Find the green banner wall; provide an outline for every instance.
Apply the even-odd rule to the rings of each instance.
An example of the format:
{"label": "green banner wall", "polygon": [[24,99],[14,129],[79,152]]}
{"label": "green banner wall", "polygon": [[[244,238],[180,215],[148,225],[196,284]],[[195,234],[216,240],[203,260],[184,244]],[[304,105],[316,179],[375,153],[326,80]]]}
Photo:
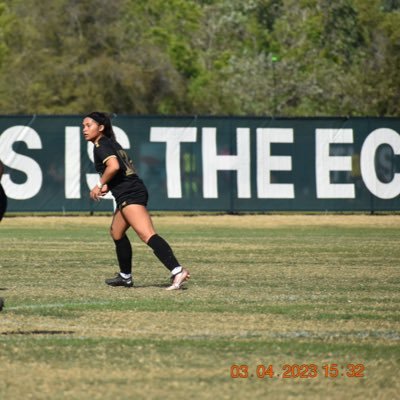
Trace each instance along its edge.
{"label": "green banner wall", "polygon": [[[400,210],[400,118],[298,118],[294,119],[243,117],[189,117],[115,116],[113,123],[118,140],[132,157],[141,177],[145,181],[150,193],[149,210],[188,210],[241,212],[248,211],[386,211]],[[6,166],[2,184],[9,199],[8,212],[29,212],[112,211],[114,203],[111,196],[96,203],[89,199],[89,190],[98,180],[91,159],[91,144],[84,141],[81,128],[82,116],[0,116],[0,158]]]}

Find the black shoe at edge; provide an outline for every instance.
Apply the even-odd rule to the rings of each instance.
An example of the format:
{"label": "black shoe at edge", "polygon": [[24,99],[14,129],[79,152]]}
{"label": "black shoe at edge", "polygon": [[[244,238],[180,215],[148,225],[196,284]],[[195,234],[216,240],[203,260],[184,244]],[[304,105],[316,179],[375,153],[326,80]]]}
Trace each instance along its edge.
{"label": "black shoe at edge", "polygon": [[105,282],[108,285],[112,286],[116,286],[133,287],[133,281],[132,277],[131,277],[127,279],[124,278],[118,273],[114,278],[106,279]]}

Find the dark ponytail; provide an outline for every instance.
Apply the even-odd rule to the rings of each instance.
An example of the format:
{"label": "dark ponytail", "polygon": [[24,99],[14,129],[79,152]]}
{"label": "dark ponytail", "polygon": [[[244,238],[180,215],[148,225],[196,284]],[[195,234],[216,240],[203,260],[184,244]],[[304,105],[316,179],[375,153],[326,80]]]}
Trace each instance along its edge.
{"label": "dark ponytail", "polygon": [[106,114],[101,112],[90,112],[92,113],[86,115],[86,117],[88,117],[92,119],[98,123],[99,124],[104,126],[104,129],[103,134],[107,137],[113,139],[115,142],[116,138],[115,135],[113,131],[110,117]]}

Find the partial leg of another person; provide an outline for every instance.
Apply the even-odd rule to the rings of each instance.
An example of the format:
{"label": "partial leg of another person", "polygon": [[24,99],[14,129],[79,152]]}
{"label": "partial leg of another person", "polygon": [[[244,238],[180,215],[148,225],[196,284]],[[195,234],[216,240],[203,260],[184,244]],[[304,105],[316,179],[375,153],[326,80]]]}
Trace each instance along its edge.
{"label": "partial leg of another person", "polygon": [[[1,221],[3,217],[7,207],[7,198],[1,184],[0,185],[0,221]],[[3,298],[0,297],[0,311],[2,311],[5,302]],[[1,178],[1,173],[0,176]]]}
{"label": "partial leg of another person", "polygon": [[183,283],[191,277],[189,271],[181,266],[175,256],[168,242],[156,233],[150,216],[145,206],[137,204],[131,204],[124,207],[121,211],[126,221],[135,231],[141,240],[147,244],[162,263],[171,273],[172,285],[167,288],[167,290],[173,290],[180,289]]}
{"label": "partial leg of another person", "polygon": [[133,286],[132,269],[132,247],[126,232],[129,227],[129,223],[125,219],[123,215],[119,209],[117,209],[114,214],[110,230],[110,234],[115,244],[115,249],[119,265],[120,271],[114,278],[108,279],[104,282],[111,286],[120,286],[131,287]]}
{"label": "partial leg of another person", "polygon": [[2,220],[7,208],[7,197],[1,184],[0,185],[0,221]]}

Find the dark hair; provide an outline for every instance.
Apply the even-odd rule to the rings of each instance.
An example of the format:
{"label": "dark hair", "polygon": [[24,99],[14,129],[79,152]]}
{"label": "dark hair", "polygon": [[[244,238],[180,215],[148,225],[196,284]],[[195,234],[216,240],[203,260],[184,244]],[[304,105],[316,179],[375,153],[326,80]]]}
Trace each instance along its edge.
{"label": "dark hair", "polygon": [[85,117],[89,117],[95,121],[99,124],[104,126],[104,129],[103,134],[107,137],[116,140],[115,135],[113,131],[110,117],[106,114],[101,112],[90,112],[92,113],[86,115]]}

